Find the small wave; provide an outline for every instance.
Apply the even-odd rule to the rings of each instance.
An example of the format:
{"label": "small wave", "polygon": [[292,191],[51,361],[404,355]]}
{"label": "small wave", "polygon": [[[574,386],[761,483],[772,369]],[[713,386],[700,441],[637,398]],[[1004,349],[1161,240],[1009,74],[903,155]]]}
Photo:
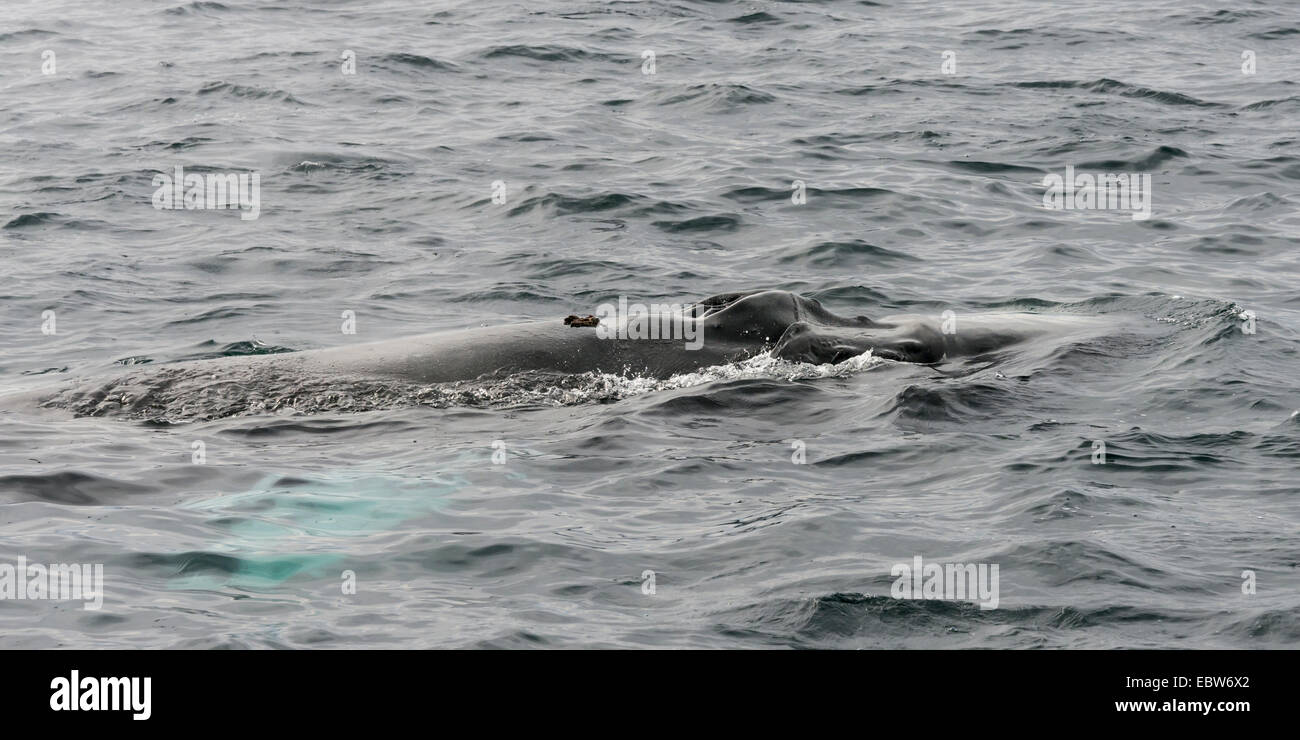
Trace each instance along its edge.
{"label": "small wave", "polygon": [[741,225],[740,216],[724,214],[701,216],[680,221],[654,221],[651,225],[664,231],[672,233],[723,231],[727,232],[736,231]]}
{"label": "small wave", "polygon": [[485,59],[518,57],[540,61],[553,62],[570,62],[594,59],[607,60],[614,59],[610,55],[593,52],[577,48],[549,45],[503,45],[493,47],[483,52],[480,56]]}
{"label": "small wave", "polygon": [[161,148],[176,151],[184,151],[214,142],[213,138],[201,136],[190,136],[183,139],[169,142],[161,140],[152,142],[140,148]]}
{"label": "small wave", "polygon": [[[786,189],[761,187],[746,187],[732,190],[724,193],[723,197],[743,203],[755,203],[769,201],[787,201],[790,197],[790,190]],[[850,199],[862,199],[897,194],[889,189],[870,187],[845,187],[843,188],[807,188],[806,192],[809,197],[829,197],[838,196]]]}
{"label": "small wave", "polygon": [[778,23],[782,22],[780,18],[764,11],[759,11],[728,19],[728,22],[743,25]]}
{"label": "small wave", "polygon": [[155,572],[173,579],[170,587],[179,589],[221,591],[231,589],[256,592],[265,589],[272,589],[296,576],[319,578],[325,575],[338,559],[339,555],[328,553],[312,553],[294,554],[245,552],[238,555],[209,551],[189,551],[177,553],[144,552],[132,554],[127,560],[131,568],[144,572]]}
{"label": "small wave", "polygon": [[1248,35],[1248,38],[1263,40],[1276,40],[1286,38],[1300,34],[1300,28],[1294,27],[1285,27],[1256,33]]}
{"label": "small wave", "polygon": [[867,85],[849,88],[834,90],[835,94],[844,95],[855,97],[884,94],[897,94],[906,92],[894,83],[882,85]]}
{"label": "small wave", "polygon": [[949,635],[960,641],[975,626],[1003,623],[1010,624],[1027,621],[1037,610],[1009,608],[983,610],[973,601],[925,599],[898,599],[887,595],[846,592],[836,592],[802,598],[776,598],[729,609],[717,615],[719,631],[733,637],[742,637],[748,640],[800,647],[843,646],[846,639],[866,639],[897,647],[899,641],[920,632]]}
{"label": "small wave", "polygon": [[1186,151],[1177,147],[1162,145],[1143,157],[1126,160],[1112,159],[1087,162],[1081,162],[1075,166],[1081,169],[1090,169],[1120,171],[1137,171],[1142,172],[1156,169],[1170,161],[1178,159],[1184,159],[1190,156]]}
{"label": "small wave", "polygon": [[197,92],[198,95],[208,95],[216,93],[222,93],[234,97],[257,100],[263,99],[302,105],[307,104],[289,93],[281,90],[229,83],[222,81],[215,81],[204,84]]}
{"label": "small wave", "polygon": [[1240,616],[1231,613],[1225,614],[1217,621],[1215,634],[1221,636],[1230,636],[1249,640],[1252,647],[1262,647],[1267,645],[1276,649],[1293,649],[1300,639],[1300,620],[1294,608],[1280,608],[1270,609],[1256,608]]}
{"label": "small wave", "polygon": [[162,12],[168,15],[190,15],[194,14],[223,12],[230,11],[230,7],[218,2],[214,2],[209,0],[200,0],[186,4],[166,9]]}
{"label": "small wave", "polygon": [[61,471],[52,473],[33,475],[10,475],[0,476],[0,491],[5,491],[5,500],[16,494],[18,500],[44,501],[70,505],[99,505],[120,503],[123,498],[156,491],[153,487],[118,480],[103,476],[73,471]]}
{"label": "small wave", "polygon": [[782,263],[796,262],[824,267],[869,266],[881,267],[900,262],[918,262],[919,258],[904,253],[898,252],[857,239],[843,241],[830,241],[820,242],[810,247],[801,246],[778,257],[778,261]]}
{"label": "small wave", "polygon": [[1035,28],[1018,28],[1007,30],[988,28],[990,29],[981,29],[971,32],[975,35],[992,38],[1012,38],[1026,36],[1032,36],[1041,33],[1041,29]]}
{"label": "small wave", "polygon": [[1190,19],[1190,23],[1197,25],[1214,25],[1232,23],[1242,20],[1266,15],[1262,11],[1240,10],[1231,10],[1223,9],[1215,12],[1197,16]]}
{"label": "small wave", "polygon": [[386,62],[407,67],[412,67],[420,69],[440,71],[454,71],[458,69],[456,65],[421,55],[408,53],[394,53],[380,57],[380,62]]}
{"label": "small wave", "polygon": [[53,373],[65,373],[70,369],[66,366],[59,367],[50,367],[23,371],[19,374],[25,376],[32,375],[41,375]]}
{"label": "small wave", "polygon": [[4,33],[0,33],[0,42],[3,42],[26,37],[39,37],[41,38],[58,35],[57,33],[40,29],[34,28]]}
{"label": "small wave", "polygon": [[1017,173],[1032,173],[1037,174],[1043,172],[1038,168],[999,162],[964,160],[952,160],[943,164],[955,169],[978,174]]}
{"label": "small wave", "polygon": [[657,105],[668,106],[692,103],[703,106],[708,109],[723,112],[739,107],[771,103],[777,100],[773,95],[739,83],[708,83],[688,86],[685,91],[668,94],[658,101]]}
{"label": "small wave", "polygon": [[902,420],[930,423],[940,422],[960,423],[973,418],[984,418],[1006,409],[1022,407],[1024,403],[1015,399],[1017,387],[980,383],[972,383],[963,385],[945,385],[934,387],[919,385],[908,385],[896,395],[891,412]]}
{"label": "small wave", "polygon": [[528,277],[533,280],[542,281],[560,278],[564,276],[609,274],[621,269],[621,264],[612,261],[566,258],[539,261],[529,260],[528,271]]}
{"label": "small wave", "polygon": [[1079,89],[1098,93],[1119,95],[1123,97],[1146,99],[1159,103],[1170,105],[1182,105],[1200,107],[1225,107],[1225,104],[1198,99],[1181,93],[1159,90],[1125,83],[1109,78],[1101,78],[1093,81],[1077,81],[1067,80],[1029,81],[1010,83],[1014,87],[1032,89]]}
{"label": "small wave", "polygon": [[1300,96],[1293,96],[1285,98],[1264,100],[1242,106],[1240,110],[1245,111],[1249,111],[1266,110],[1278,106],[1289,105],[1293,106],[1300,103]]}
{"label": "small wave", "polygon": [[1263,192],[1238,198],[1224,206],[1224,211],[1238,211],[1255,212],[1271,210],[1279,207],[1292,208],[1291,200],[1269,192]]}
{"label": "small wave", "polygon": [[36,212],[24,214],[12,219],[3,226],[4,229],[18,229],[42,225],[50,223],[57,219],[62,218],[61,214],[50,212]]}
{"label": "small wave", "polygon": [[201,323],[212,320],[236,318],[244,316],[248,313],[248,309],[232,306],[223,306],[205,311],[196,315],[188,316],[170,321],[168,325],[177,326],[183,326]]}
{"label": "small wave", "polygon": [[[181,360],[193,360],[240,356],[274,354],[292,352],[293,348],[268,344],[256,339],[226,344],[215,350],[207,350],[177,358]],[[210,341],[204,344],[208,346],[215,346],[216,342]]]}
{"label": "small wave", "polygon": [[507,213],[511,216],[518,216],[537,209],[556,215],[599,212],[621,208],[645,200],[642,196],[613,192],[607,192],[584,196],[570,196],[557,193],[547,193],[543,195],[527,198]]}

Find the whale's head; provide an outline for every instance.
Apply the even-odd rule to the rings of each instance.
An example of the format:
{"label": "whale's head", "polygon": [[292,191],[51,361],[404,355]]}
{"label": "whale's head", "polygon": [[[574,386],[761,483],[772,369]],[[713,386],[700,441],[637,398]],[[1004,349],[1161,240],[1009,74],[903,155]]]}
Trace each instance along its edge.
{"label": "whale's head", "polygon": [[917,363],[934,363],[941,359],[942,342],[926,343],[917,337],[890,335],[867,326],[836,326],[800,321],[789,326],[771,350],[772,356],[793,361],[815,364],[837,364],[871,350],[875,357],[897,361]]}
{"label": "whale's head", "polygon": [[802,321],[790,325],[777,341],[771,353],[774,357],[812,364],[836,364],[863,353],[870,348],[870,344],[862,338],[827,330]]}
{"label": "whale's head", "polygon": [[703,325],[706,343],[710,337],[736,341],[753,341],[765,344],[776,344],[792,325],[801,323],[818,327],[866,328],[874,325],[867,317],[844,317],[831,313],[816,300],[781,290],[764,290],[719,294],[702,300],[694,306],[694,315]]}

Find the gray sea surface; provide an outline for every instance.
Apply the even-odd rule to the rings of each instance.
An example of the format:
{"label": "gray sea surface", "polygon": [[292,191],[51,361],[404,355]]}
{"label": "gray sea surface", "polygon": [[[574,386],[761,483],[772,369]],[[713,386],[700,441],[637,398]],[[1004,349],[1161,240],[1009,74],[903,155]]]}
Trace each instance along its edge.
{"label": "gray sea surface", "polygon": [[[1083,315],[1114,322],[1107,334],[935,367],[875,360],[820,367],[759,359],[663,381],[601,373],[557,383],[517,378],[456,392],[254,388],[240,413],[207,414],[200,398],[148,418],[5,407],[0,413],[0,648],[263,648],[590,647],[743,648],[1294,648],[1300,635],[1300,328],[1300,16],[1292,2],[700,2],[685,0],[538,2],[19,0],[0,9],[0,392],[27,393],[157,368],[178,360],[342,346],[446,330],[589,313],[606,301],[683,302],[738,289],[794,290],[846,315],[1024,312]],[[1068,171],[1150,175],[1149,219],[1124,210],[1046,208],[1044,178]],[[258,214],[156,207],[158,178],[184,172],[258,174]],[[970,598],[894,599],[898,569],[917,559],[998,567],[997,608]],[[103,607],[72,599],[2,598],[4,566],[26,563],[103,565]]]}

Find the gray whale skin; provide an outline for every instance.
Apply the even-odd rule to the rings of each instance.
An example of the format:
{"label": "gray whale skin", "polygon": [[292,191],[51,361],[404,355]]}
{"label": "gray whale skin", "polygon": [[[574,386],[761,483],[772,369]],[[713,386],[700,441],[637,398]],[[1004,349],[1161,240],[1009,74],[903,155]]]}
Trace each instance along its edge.
{"label": "gray whale skin", "polygon": [[566,326],[561,319],[467,329],[344,347],[279,354],[194,361],[172,365],[267,364],[314,373],[397,378],[423,383],[460,381],[524,371],[632,373],[664,378],[702,368],[746,359],[767,350],[775,357],[816,364],[837,363],[870,350],[876,356],[897,361],[928,364],[995,351],[1052,331],[1054,326],[1082,317],[1029,314],[961,315],[955,332],[943,333],[940,316],[900,316],[882,320],[834,315],[815,300],[786,291],[770,290],[718,294],[685,307],[676,317],[703,340],[603,338],[596,328]]}

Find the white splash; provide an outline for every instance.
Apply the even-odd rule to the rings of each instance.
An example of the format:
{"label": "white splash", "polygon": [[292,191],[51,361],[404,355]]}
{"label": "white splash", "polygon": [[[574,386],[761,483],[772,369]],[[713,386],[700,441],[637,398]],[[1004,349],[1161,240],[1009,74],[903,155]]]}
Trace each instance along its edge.
{"label": "white splash", "polygon": [[351,413],[408,406],[502,408],[526,406],[565,406],[612,402],[649,393],[699,386],[714,382],[753,379],[783,379],[789,381],[852,376],[886,362],[867,352],[835,365],[816,365],[775,358],[766,353],[737,363],[713,366],[663,379],[611,373],[560,374],[551,372],[527,372],[503,377],[425,386],[364,378],[341,378],[330,375],[304,375],[266,367],[235,377],[218,378],[208,372],[182,368],[166,369],[140,376],[122,376],[101,387],[71,388],[42,402],[41,406],[67,408],[78,416],[120,415],[176,424],[237,416]]}
{"label": "white splash", "polygon": [[568,389],[568,402],[601,398],[615,400],[655,392],[699,386],[714,382],[753,379],[782,379],[790,381],[810,379],[846,377],[868,370],[885,362],[868,351],[838,364],[811,364],[776,358],[766,353],[735,363],[708,367],[695,372],[676,375],[663,379],[640,376],[627,376],[608,373],[589,373],[585,375],[591,382],[587,388]]}

